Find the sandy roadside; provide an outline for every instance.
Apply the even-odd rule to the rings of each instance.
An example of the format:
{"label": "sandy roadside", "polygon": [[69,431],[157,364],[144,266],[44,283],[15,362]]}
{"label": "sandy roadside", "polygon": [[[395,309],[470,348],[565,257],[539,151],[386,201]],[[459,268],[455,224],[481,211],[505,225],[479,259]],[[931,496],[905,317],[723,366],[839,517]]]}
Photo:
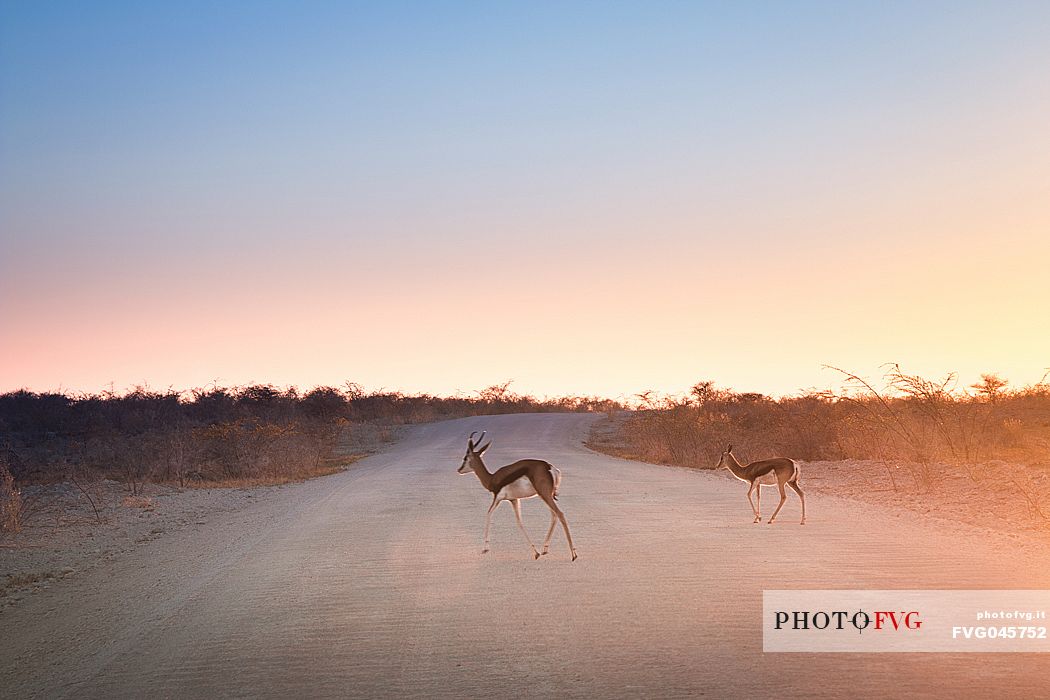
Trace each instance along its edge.
{"label": "sandy roadside", "polygon": [[31,487],[24,490],[24,498],[37,507],[21,532],[0,538],[0,611],[50,587],[59,580],[107,565],[115,559],[146,545],[165,546],[165,538],[185,529],[204,529],[217,518],[234,515],[248,506],[272,504],[288,486],[207,489],[203,488],[180,489],[160,484],[147,484],[141,496],[132,498],[123,484],[107,480],[87,487],[86,494],[69,482],[43,487]]}
{"label": "sandy roadside", "polygon": [[[264,509],[278,503],[295,484],[210,488],[197,485],[181,488],[170,484],[144,483],[140,495],[132,496],[125,485],[113,480],[80,483],[65,482],[43,486],[30,486],[23,489],[24,525],[20,532],[0,534],[0,615],[8,607],[49,588],[58,581],[110,564],[113,560],[145,546],[166,547],[169,539],[183,531],[205,531],[217,521],[233,518],[246,509]],[[361,458],[387,448],[403,434],[402,426],[386,426],[380,429],[369,426],[344,439],[337,450],[337,464],[348,470]]]}

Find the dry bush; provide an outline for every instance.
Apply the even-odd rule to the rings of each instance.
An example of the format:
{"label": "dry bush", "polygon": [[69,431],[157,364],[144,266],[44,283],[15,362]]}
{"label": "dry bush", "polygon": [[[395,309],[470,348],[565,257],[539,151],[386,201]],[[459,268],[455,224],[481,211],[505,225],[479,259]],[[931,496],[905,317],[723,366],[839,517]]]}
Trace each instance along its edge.
{"label": "dry bush", "polygon": [[986,478],[988,471],[981,466],[994,458],[1030,466],[1046,458],[1036,450],[1027,449],[1026,433],[1050,416],[1050,396],[1032,387],[1013,393],[1006,390],[1006,382],[993,374],[982,375],[982,380],[967,390],[958,389],[953,373],[936,381],[905,373],[896,364],[888,366],[884,388],[880,390],[854,374],[843,371],[848,387],[837,396],[838,400],[849,405],[877,442],[871,449],[853,452],[850,456],[898,460],[907,465],[917,486],[926,490],[935,487],[946,467],[961,469],[975,482]]}
{"label": "dry bush", "polygon": [[286,423],[261,423],[253,421],[239,421],[208,426],[196,430],[194,444],[200,449],[193,473],[208,481],[267,481],[275,483],[302,478],[323,471],[326,460],[333,450],[341,427],[341,422],[316,424]]}
{"label": "dry bush", "polygon": [[[895,490],[928,491],[936,487],[947,469],[960,470],[974,480],[1009,477],[1033,508],[1046,508],[1023,469],[1050,463],[1050,391],[1044,382],[1012,392],[996,375],[983,375],[981,382],[965,389],[957,387],[954,374],[936,381],[903,372],[898,365],[889,365],[880,386],[843,370],[844,387],[837,391],[808,392],[800,396],[774,399],[758,394],[742,394],[716,388],[711,382],[701,382],[681,397],[659,397],[650,392],[638,395],[637,409],[620,423],[613,452],[656,462],[702,468],[713,466],[725,445],[733,443],[751,460],[780,455],[805,460],[865,459],[884,463]],[[1012,469],[988,468],[990,459],[1012,465]]]}
{"label": "dry bush", "polygon": [[15,533],[20,531],[22,523],[22,502],[20,490],[15,485],[14,479],[4,459],[0,456],[0,532],[9,533]]}
{"label": "dry bush", "polygon": [[[0,394],[0,445],[18,459],[11,471],[16,483],[35,484],[63,481],[75,473],[77,485],[88,485],[102,478],[118,478],[132,496],[138,496],[149,481],[161,481],[180,485],[276,483],[332,472],[363,452],[365,444],[397,425],[481,414],[523,412],[613,410],[617,403],[591,397],[536,398],[513,393],[508,382],[491,386],[472,396],[439,397],[382,391],[369,393],[349,381],[343,388],[319,387],[304,393],[294,387],[280,388],[269,385],[234,387],[207,386],[186,392],[158,392],[142,386],[120,395],[114,392],[78,395],[18,391]],[[357,435],[366,441],[354,446]]]}
{"label": "dry bush", "polygon": [[1025,446],[1026,442],[1024,431],[1024,424],[1019,418],[1005,418],[992,428],[992,434],[995,444],[1003,447],[1014,448],[1020,448]]}
{"label": "dry bush", "polygon": [[838,411],[834,403],[819,395],[775,400],[758,393],[737,393],[716,388],[708,381],[694,386],[687,396],[657,398],[650,392],[639,395],[640,408],[624,422],[621,429],[625,443],[631,445],[635,454],[654,462],[699,467],[712,467],[727,444],[738,444],[756,458],[778,454],[791,454],[804,459],[835,458],[843,452],[839,436],[829,418]]}
{"label": "dry bush", "polygon": [[79,474],[76,468],[69,469],[68,480],[88,502],[92,509],[96,524],[102,525],[105,521],[102,510],[105,497],[100,478],[96,472],[88,471]]}

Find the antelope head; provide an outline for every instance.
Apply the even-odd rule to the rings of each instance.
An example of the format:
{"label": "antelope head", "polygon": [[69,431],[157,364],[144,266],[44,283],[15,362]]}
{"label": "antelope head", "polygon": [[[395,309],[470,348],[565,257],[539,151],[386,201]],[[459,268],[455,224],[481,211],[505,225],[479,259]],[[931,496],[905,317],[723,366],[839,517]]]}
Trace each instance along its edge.
{"label": "antelope head", "polygon": [[715,469],[728,468],[729,462],[730,457],[732,453],[732,445],[730,444],[721,454],[720,458]]}
{"label": "antelope head", "polygon": [[481,458],[482,453],[491,445],[491,441],[480,447],[478,447],[485,435],[485,431],[483,431],[477,441],[473,440],[476,431],[471,433],[468,439],[467,449],[462,462],[457,471],[460,474],[466,474],[470,473],[478,468],[484,468]]}

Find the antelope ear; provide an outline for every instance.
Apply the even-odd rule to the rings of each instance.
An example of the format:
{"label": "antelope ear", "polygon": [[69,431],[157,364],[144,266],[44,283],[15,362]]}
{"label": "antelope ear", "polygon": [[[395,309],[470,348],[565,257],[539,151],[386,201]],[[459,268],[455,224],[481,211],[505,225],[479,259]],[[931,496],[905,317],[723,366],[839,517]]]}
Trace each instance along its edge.
{"label": "antelope ear", "polygon": [[476,454],[480,455],[486,451],[491,445],[491,441],[488,442],[488,443],[476,450]]}

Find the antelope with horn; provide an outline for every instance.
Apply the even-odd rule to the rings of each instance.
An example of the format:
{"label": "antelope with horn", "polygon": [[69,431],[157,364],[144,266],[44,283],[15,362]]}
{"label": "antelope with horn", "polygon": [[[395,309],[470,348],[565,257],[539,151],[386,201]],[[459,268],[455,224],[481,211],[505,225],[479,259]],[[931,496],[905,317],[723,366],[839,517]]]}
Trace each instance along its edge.
{"label": "antelope with horn", "polygon": [[502,467],[493,473],[489,472],[482,460],[482,455],[491,445],[491,441],[479,447],[485,435],[484,431],[475,443],[474,431],[468,439],[467,450],[458,471],[459,475],[474,472],[483,486],[494,495],[487,512],[484,531],[484,545],[483,554],[489,551],[489,532],[493,511],[504,501],[509,501],[513,507],[517,523],[530,547],[534,560],[542,556],[531,541],[522,521],[520,500],[539,496],[551,511],[550,526],[543,545],[542,555],[548,554],[550,542],[557,522],[560,522],[567,538],[572,560],[576,561],[577,555],[565,516],[556,503],[556,499],[561,481],[561,472],[546,461],[531,459],[520,460]]}
{"label": "antelope with horn", "polygon": [[[801,501],[802,517],[800,524],[805,525],[806,519],[805,496],[798,484],[801,469],[796,461],[786,458],[777,458],[762,460],[743,465],[738,462],[732,451],[732,444],[722,453],[716,468],[726,467],[736,478],[749,483],[750,487],[746,495],[755,516],[754,523],[761,522],[760,501],[762,485],[777,485],[780,495],[780,502],[767,523],[772,524],[786,501],[785,484],[797,493]],[[752,501],[751,495],[753,491],[757,492],[758,505]]]}

